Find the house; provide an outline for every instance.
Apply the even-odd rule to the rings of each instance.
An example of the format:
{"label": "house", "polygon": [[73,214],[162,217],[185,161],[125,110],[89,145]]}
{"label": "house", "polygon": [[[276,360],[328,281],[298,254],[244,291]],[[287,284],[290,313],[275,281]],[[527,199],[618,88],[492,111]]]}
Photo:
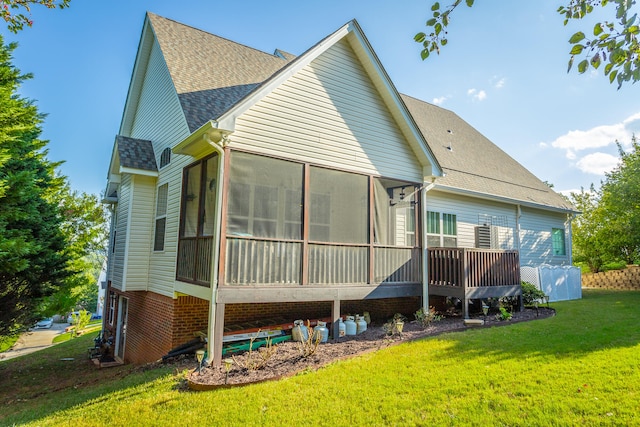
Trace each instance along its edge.
{"label": "house", "polygon": [[494,268],[504,280],[491,289],[503,295],[519,294],[519,265],[571,264],[571,205],[452,112],[398,93],[356,21],[351,21],[297,57],[278,49],[270,55],[148,12],[145,19],[120,128],[115,139],[104,200],[112,209],[104,328],[115,336],[115,356],[133,364],[156,360],[172,348],[191,340],[197,331],[206,331],[209,337],[209,359],[219,363],[225,325],[274,318],[318,318],[367,311],[380,320],[397,312],[410,313],[428,304],[429,295],[446,295],[452,291],[430,276],[429,256],[449,262],[436,248],[463,249],[465,253],[493,254]]}

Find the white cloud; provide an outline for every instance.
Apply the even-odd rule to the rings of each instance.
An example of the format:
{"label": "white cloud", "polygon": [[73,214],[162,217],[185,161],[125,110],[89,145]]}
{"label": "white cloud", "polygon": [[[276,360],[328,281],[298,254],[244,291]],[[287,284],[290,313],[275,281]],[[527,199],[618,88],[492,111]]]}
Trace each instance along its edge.
{"label": "white cloud", "polygon": [[504,87],[506,83],[506,78],[502,77],[503,78],[498,78],[498,76],[494,76],[494,77],[492,80],[493,87],[497,89],[500,89]]}
{"label": "white cloud", "polygon": [[618,140],[625,145],[629,143],[633,132],[630,128],[634,123],[640,121],[640,113],[636,113],[620,122],[612,125],[605,125],[597,126],[587,130],[576,130],[570,131],[550,143],[553,147],[566,150],[568,157],[575,155],[576,151],[600,148],[612,145]]}
{"label": "white cloud", "polygon": [[478,90],[474,88],[467,90],[467,94],[472,97],[473,100],[479,101],[483,101],[487,96],[486,92],[483,90]]}
{"label": "white cloud", "polygon": [[617,166],[619,161],[618,157],[604,153],[596,152],[585,156],[578,161],[576,165],[582,172],[599,175],[603,175],[605,172],[609,172]]}
{"label": "white cloud", "polygon": [[432,102],[434,103],[432,104],[438,105],[438,106],[443,104],[448,98],[447,96],[441,96],[443,97],[434,98]]}

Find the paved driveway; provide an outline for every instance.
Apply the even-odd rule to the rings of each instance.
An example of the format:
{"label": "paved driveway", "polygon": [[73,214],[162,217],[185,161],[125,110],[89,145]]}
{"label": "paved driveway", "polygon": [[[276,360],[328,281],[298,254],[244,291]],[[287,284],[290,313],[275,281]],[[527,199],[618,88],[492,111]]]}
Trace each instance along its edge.
{"label": "paved driveway", "polygon": [[0,361],[9,359],[32,353],[34,352],[51,346],[53,338],[57,335],[64,333],[65,328],[70,325],[67,323],[54,323],[50,329],[33,329],[23,334],[12,348],[4,353],[0,353]]}

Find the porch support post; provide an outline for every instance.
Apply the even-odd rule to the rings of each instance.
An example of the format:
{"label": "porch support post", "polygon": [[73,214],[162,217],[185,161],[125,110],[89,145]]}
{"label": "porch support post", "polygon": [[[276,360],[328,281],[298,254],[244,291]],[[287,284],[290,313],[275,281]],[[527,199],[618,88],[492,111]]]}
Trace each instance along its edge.
{"label": "porch support post", "polygon": [[422,260],[422,307],[424,312],[428,314],[429,306],[429,261],[427,239],[427,192],[436,184],[432,183],[427,186],[425,181],[425,186],[421,192],[421,198],[419,206],[420,208],[420,221],[419,225],[420,229]]}
{"label": "porch support post", "polygon": [[[222,361],[222,350],[224,326],[225,303],[215,303],[215,314],[214,312],[215,319],[214,324],[215,324],[213,337],[208,338],[213,340],[213,359],[212,366],[219,366]],[[211,359],[211,354],[208,358]]]}
{"label": "porch support post", "polygon": [[339,329],[340,307],[340,301],[339,299],[335,299],[333,300],[332,309],[332,323],[333,339],[335,340],[339,338]]}

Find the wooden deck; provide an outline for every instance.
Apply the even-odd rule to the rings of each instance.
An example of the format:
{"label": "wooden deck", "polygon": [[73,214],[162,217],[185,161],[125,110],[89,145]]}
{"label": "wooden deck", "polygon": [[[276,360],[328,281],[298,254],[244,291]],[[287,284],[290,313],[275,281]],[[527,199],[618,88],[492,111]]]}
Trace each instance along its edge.
{"label": "wooden deck", "polygon": [[456,297],[463,301],[463,314],[465,318],[469,318],[469,301],[473,299],[496,298],[508,296],[519,296],[521,306],[521,293],[519,257],[518,251],[513,250],[507,251],[465,248],[428,248],[429,295]]}

